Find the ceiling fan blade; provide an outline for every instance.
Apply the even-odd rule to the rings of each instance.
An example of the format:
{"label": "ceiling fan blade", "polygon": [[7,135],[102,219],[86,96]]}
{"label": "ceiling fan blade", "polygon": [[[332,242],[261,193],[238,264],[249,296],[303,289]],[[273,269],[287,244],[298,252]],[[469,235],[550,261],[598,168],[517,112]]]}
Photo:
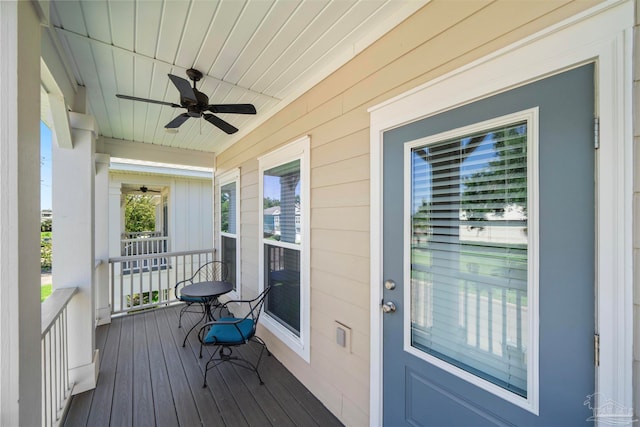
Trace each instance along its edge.
{"label": "ceiling fan blade", "polygon": [[168,73],[170,79],[179,91],[181,98],[189,101],[197,105],[197,99],[192,87],[188,81],[180,77]]}
{"label": "ceiling fan blade", "polygon": [[239,130],[227,122],[211,114],[203,114],[205,120],[206,120],[223,131],[228,134],[233,134]]}
{"label": "ceiling fan blade", "polygon": [[186,113],[182,113],[166,125],[165,124],[165,128],[177,128],[185,122],[190,116],[190,115]]}
{"label": "ceiling fan blade", "polygon": [[256,108],[251,104],[212,104],[207,107],[207,111],[208,110],[214,113],[222,113],[245,114],[256,114]]}
{"label": "ceiling fan blade", "polygon": [[131,100],[135,101],[139,101],[156,104],[170,106],[176,108],[182,108],[182,106],[174,103],[167,102],[148,99],[131,96],[119,94],[116,94],[116,97],[123,99]]}

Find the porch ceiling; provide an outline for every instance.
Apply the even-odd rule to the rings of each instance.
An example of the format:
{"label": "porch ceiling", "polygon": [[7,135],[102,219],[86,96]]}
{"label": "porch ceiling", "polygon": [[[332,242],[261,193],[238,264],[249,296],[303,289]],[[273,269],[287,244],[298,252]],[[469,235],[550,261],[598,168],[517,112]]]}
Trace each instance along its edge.
{"label": "porch ceiling", "polygon": [[[88,102],[87,111],[95,117],[100,136],[161,145],[171,147],[219,153],[256,127],[354,56],[423,5],[427,1],[393,0],[272,0],[167,1],[127,0],[112,2],[88,0],[52,0],[50,11],[50,26],[63,48],[69,66],[78,84],[86,87]],[[192,119],[183,124],[177,134],[166,133],[163,126],[185,110],[152,104],[118,99],[116,93],[177,103],[180,96],[167,77],[168,72],[186,78],[185,70],[194,67],[206,75],[197,88],[208,95],[211,103],[254,103],[258,112],[256,116],[219,114],[223,118],[241,130],[230,136],[201,119]]]}

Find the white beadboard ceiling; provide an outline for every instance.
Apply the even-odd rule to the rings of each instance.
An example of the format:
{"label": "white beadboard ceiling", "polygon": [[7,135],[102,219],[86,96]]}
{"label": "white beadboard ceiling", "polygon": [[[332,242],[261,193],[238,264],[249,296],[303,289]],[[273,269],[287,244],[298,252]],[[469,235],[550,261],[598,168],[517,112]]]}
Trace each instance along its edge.
{"label": "white beadboard ceiling", "polygon": [[[270,117],[426,3],[422,0],[140,0],[133,1],[54,0],[51,4],[50,24],[64,49],[77,83],[86,87],[89,113],[94,115],[101,136],[173,147],[219,153]],[[218,114],[241,131],[230,136],[202,119],[188,119],[175,134],[167,133],[163,126],[185,110],[115,98],[117,93],[179,104],[179,93],[167,77],[169,73],[185,78],[188,68],[196,68],[205,75],[196,88],[209,96],[209,103],[253,103],[258,111],[257,115]]]}

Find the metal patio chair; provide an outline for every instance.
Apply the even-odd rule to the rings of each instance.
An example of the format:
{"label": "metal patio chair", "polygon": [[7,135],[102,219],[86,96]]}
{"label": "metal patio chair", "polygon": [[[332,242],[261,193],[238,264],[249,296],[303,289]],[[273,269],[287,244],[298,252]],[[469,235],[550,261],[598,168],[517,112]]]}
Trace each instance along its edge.
{"label": "metal patio chair", "polygon": [[[253,300],[231,300],[220,306],[221,312],[228,311],[228,304],[239,304],[238,310],[248,310],[247,314],[242,317],[235,317],[231,312],[229,317],[223,317],[217,320],[207,323],[199,330],[198,337],[201,343],[200,350],[200,358],[202,358],[202,350],[204,346],[213,346],[214,350],[205,367],[203,388],[207,386],[207,372],[224,362],[229,362],[237,366],[254,371],[258,377],[260,384],[264,384],[258,370],[259,364],[265,350],[270,354],[264,341],[255,334],[260,314],[267,295],[272,287],[268,287]],[[233,353],[233,348],[248,344],[252,341],[258,343],[261,347],[259,355],[255,364],[238,354]]]}

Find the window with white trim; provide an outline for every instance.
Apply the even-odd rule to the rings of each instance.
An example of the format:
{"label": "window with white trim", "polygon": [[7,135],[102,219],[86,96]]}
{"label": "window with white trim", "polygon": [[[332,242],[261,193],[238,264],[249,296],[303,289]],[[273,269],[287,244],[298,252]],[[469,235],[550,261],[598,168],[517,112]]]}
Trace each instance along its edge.
{"label": "window with white trim", "polygon": [[511,400],[520,400],[528,407],[537,391],[537,243],[531,239],[537,226],[535,198],[537,186],[537,147],[533,131],[537,126],[536,113],[529,110],[409,143],[405,147],[405,167],[409,175],[405,175],[406,218],[405,231],[409,236],[405,249],[405,283],[411,283],[405,290],[405,300],[410,309],[405,313],[411,326],[405,333],[405,350]]}
{"label": "window with white trim", "polygon": [[220,229],[219,240],[220,260],[226,264],[228,272],[228,281],[233,284],[233,289],[231,294],[231,298],[239,298],[241,294],[240,269],[240,249],[239,245],[240,225],[240,211],[239,207],[240,195],[240,172],[238,168],[218,176],[219,218]]}
{"label": "window with white trim", "polygon": [[260,158],[259,157],[260,221],[260,279],[261,287],[272,286],[264,308],[264,325],[304,359],[309,362],[309,178],[309,137],[304,137]]}

